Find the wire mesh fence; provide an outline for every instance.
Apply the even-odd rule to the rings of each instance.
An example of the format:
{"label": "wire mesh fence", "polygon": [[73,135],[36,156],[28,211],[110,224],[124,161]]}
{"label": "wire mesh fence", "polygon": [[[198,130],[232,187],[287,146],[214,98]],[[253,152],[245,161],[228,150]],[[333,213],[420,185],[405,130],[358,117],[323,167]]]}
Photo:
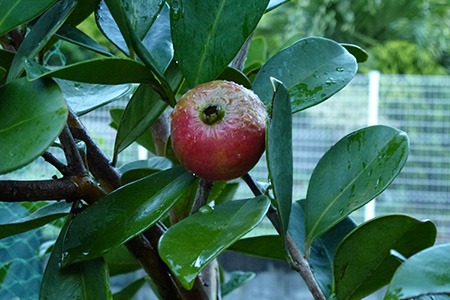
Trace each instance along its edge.
{"label": "wire mesh fence", "polygon": [[[309,179],[315,166],[323,154],[336,142],[349,133],[375,123],[393,126],[406,132],[410,138],[410,154],[407,162],[401,173],[387,190],[378,196],[370,210],[376,215],[391,213],[399,213],[410,214],[419,219],[430,219],[435,222],[438,228],[438,243],[450,242],[450,77],[440,76],[421,76],[379,75],[357,75],[347,87],[324,103],[294,115],[293,120],[294,200],[305,198]],[[11,262],[11,267],[0,291],[0,299],[36,299],[45,262],[39,255],[39,246],[55,237],[44,230],[33,231],[13,237],[0,240],[0,267]],[[107,125],[110,121],[109,110],[114,107],[125,107],[126,101],[116,101],[81,118],[93,136],[108,155],[112,155],[115,135],[115,130]],[[49,178],[58,173],[40,158],[32,164],[11,174],[0,176],[0,179],[38,179]],[[19,218],[27,213],[22,205],[1,203],[0,218],[2,223]],[[142,159],[142,154],[137,145],[132,145],[119,156],[119,163]],[[267,181],[267,172],[264,156],[251,173],[258,180]],[[352,214],[356,221],[362,222],[367,214],[367,208]],[[238,197],[251,197],[250,190],[242,184],[238,191]],[[55,155],[61,157],[62,153],[55,149]]]}

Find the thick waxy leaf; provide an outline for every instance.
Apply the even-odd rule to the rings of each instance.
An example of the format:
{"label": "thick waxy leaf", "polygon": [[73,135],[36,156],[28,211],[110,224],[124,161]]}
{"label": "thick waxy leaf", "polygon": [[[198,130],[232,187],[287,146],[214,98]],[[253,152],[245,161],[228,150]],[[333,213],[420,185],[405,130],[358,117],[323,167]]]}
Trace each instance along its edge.
{"label": "thick waxy leaf", "polygon": [[57,69],[53,70],[49,70],[29,60],[25,62],[28,78],[32,80],[43,77],[52,77],[79,82],[98,84],[112,84],[135,83],[151,83],[155,81],[155,79],[146,67],[140,63],[129,59],[113,58],[104,58],[102,59],[95,59],[81,62]]}
{"label": "thick waxy leaf", "polygon": [[116,190],[78,214],[71,222],[64,241],[64,256],[62,262],[65,266],[73,262],[97,257],[103,255],[109,250],[122,244],[144,231],[158,221],[171,207],[195,178],[182,167],[178,167],[154,174],[124,186]]}
{"label": "thick waxy leaf", "polygon": [[201,0],[195,1],[175,0],[171,2],[172,35],[175,52],[175,58],[179,63],[182,71],[191,87],[212,80],[218,76],[237,54],[246,40],[255,28],[268,4],[269,0],[256,0],[240,1],[238,6],[234,0]]}
{"label": "thick waxy leaf", "polygon": [[120,167],[120,170],[122,174],[121,179],[122,184],[126,184],[157,172],[171,168],[173,166],[172,162],[168,159],[164,157],[159,156],[155,156],[147,160],[143,160],[135,161],[128,163]]}
{"label": "thick waxy leaf", "polygon": [[12,262],[10,262],[3,264],[0,268],[0,288],[1,288],[5,279],[12,264]]}
{"label": "thick waxy leaf", "polygon": [[203,207],[196,213],[172,226],[168,230],[162,237],[159,243],[159,253],[161,257],[174,273],[185,288],[191,288],[198,273],[210,262],[229,246],[252,229],[259,224],[269,208],[270,202],[266,197],[261,196],[256,198],[229,202],[216,206],[214,209],[208,206]]}
{"label": "thick waxy leaf", "polygon": [[328,150],[320,160],[313,172],[308,188],[305,204],[306,244],[311,245],[312,241],[355,210],[361,207],[381,193],[396,177],[405,163],[409,152],[409,140],[405,133],[394,128],[385,126],[372,126],[357,131],[346,136]]}
{"label": "thick waxy leaf", "polygon": [[149,128],[157,119],[166,108],[167,107],[167,103],[161,100],[159,95],[153,90],[151,86],[145,84],[141,84],[128,103],[126,108],[121,118],[115,142],[114,153],[115,159],[119,153],[132,143],[146,131],[150,129]]}
{"label": "thick waxy leaf", "polygon": [[108,85],[90,84],[59,79],[55,79],[63,93],[68,106],[79,116],[87,113],[95,109],[125,97],[131,90],[132,86],[128,84],[122,85]]}
{"label": "thick waxy leaf", "polygon": [[112,276],[123,274],[135,271],[142,268],[139,262],[134,258],[126,247],[123,245],[113,249],[104,255],[104,258],[109,270],[109,275]]}
{"label": "thick waxy leaf", "polygon": [[[136,141],[137,143],[145,148],[152,153],[156,153],[156,149],[153,140],[152,136],[151,131],[145,131]],[[110,115],[112,119],[111,123],[110,124],[111,127],[117,130],[119,127],[120,121],[124,112],[124,109],[111,109],[110,111]]]}
{"label": "thick waxy leaf", "polygon": [[67,222],[63,228],[55,244],[44,273],[40,290],[39,299],[44,300],[76,299],[85,300],[97,299],[102,300],[112,299],[112,295],[110,289],[108,271],[103,258],[97,258],[93,260],[85,261],[68,267],[63,269],[60,268],[63,244],[63,240],[67,231],[69,222]]}
{"label": "thick waxy leaf", "polygon": [[401,299],[410,299],[424,295],[428,295],[440,299],[438,294],[450,294],[450,278],[449,274],[450,264],[450,244],[441,244],[424,250],[412,256],[400,265],[393,277],[384,299],[388,300]]}
{"label": "thick waxy leaf", "polygon": [[389,283],[390,279],[401,262],[390,254],[391,248],[405,256],[408,257],[434,244],[436,237],[436,227],[431,221],[420,221],[405,215],[388,215],[368,221],[357,228],[344,239],[337,249],[334,262],[334,280],[335,292],[337,299],[362,299]]}
{"label": "thick waxy leaf", "polygon": [[221,183],[215,182],[213,188],[210,193],[208,200],[209,202],[213,200],[215,204],[219,204],[224,203],[230,201],[232,201],[239,187],[239,182],[235,182],[231,181],[232,182],[227,182]]}
{"label": "thick waxy leaf", "polygon": [[230,279],[225,283],[221,285],[221,293],[222,297],[230,293],[234,290],[242,286],[251,280],[256,276],[256,274],[252,272],[248,272],[236,271],[235,272],[231,272],[230,277]]}
{"label": "thick waxy leaf", "polygon": [[23,218],[10,223],[4,224],[0,224],[0,239],[3,238],[38,228],[52,221],[67,215],[70,210],[70,205],[64,202],[59,202],[52,204],[50,204],[38,210],[32,214]]}
{"label": "thick waxy leaf", "polygon": [[100,44],[84,33],[84,32],[69,24],[65,24],[57,31],[56,36],[59,38],[80,46],[106,56],[113,56]]}
{"label": "thick waxy leaf", "polygon": [[357,45],[349,44],[342,43],[341,45],[347,49],[356,59],[358,63],[362,63],[368,60],[369,56],[367,52],[365,50],[358,46]]}
{"label": "thick waxy leaf", "polygon": [[[314,275],[324,295],[328,299],[331,294],[331,290],[333,282],[333,266],[336,249],[346,235],[356,228],[356,223],[349,217],[347,217],[333,227],[322,236],[315,240],[311,247],[308,260]],[[303,210],[304,200],[300,200],[293,203],[289,227],[289,233],[300,251],[304,254],[305,241],[304,208]]]}
{"label": "thick waxy leaf", "polygon": [[31,0],[8,0],[4,1],[0,1],[0,11],[2,15],[0,22],[0,36],[2,36],[6,33],[22,24],[27,22],[38,16],[53,4],[57,0],[43,0],[39,1]]}
{"label": "thick waxy leaf", "polygon": [[288,92],[283,84],[273,79],[274,96],[272,103],[272,115],[267,127],[266,150],[266,155],[269,174],[269,178],[272,184],[274,194],[277,204],[278,214],[283,228],[283,232],[287,231],[291,209],[292,197],[293,175],[292,137],[292,125],[291,104],[289,98]]}
{"label": "thick waxy leaf", "polygon": [[78,3],[75,9],[71,14],[67,20],[66,23],[70,24],[74,26],[78,25],[79,24],[91,15],[95,10],[98,4],[99,0],[77,0]]}
{"label": "thick waxy leaf", "polygon": [[253,89],[263,102],[268,104],[272,97],[272,91],[270,81],[270,77],[274,77],[283,82],[288,89],[292,104],[292,112],[296,112],[307,108],[317,104],[327,99],[347,85],[356,73],[357,69],[356,59],[343,47],[334,41],[323,38],[313,37],[309,37],[300,40],[290,46],[279,52],[265,63],[257,75],[253,83]]}
{"label": "thick waxy leaf", "polygon": [[7,78],[7,83],[19,77],[24,68],[23,63],[24,59],[32,59],[37,55],[39,51],[43,49],[54,34],[64,22],[75,7],[78,1],[63,0],[56,3],[55,5],[42,15],[33,27],[19,47],[13,61]]}
{"label": "thick waxy leaf", "polygon": [[140,278],[127,286],[119,292],[115,293],[113,296],[113,300],[128,300],[133,298],[140,289],[144,286],[146,282],[146,278]]}
{"label": "thick waxy leaf", "polygon": [[264,236],[259,236],[247,238],[239,240],[229,247],[228,250],[232,250],[241,253],[253,256],[281,260],[286,260],[284,246],[282,237],[278,235],[268,235]]}
{"label": "thick waxy leaf", "polygon": [[40,155],[50,146],[60,133],[66,121],[68,111],[64,101],[62,93],[56,84],[49,80],[37,80],[33,82],[29,82],[26,78],[22,78],[0,87],[0,98],[2,102],[2,118],[0,118],[0,144],[3,150],[0,153],[0,174],[9,172],[19,168],[29,163]]}
{"label": "thick waxy leaf", "polygon": [[[141,44],[142,47],[139,53],[139,49],[135,49],[139,57],[144,61],[150,61],[160,74],[163,74],[173,57],[173,49],[170,31],[170,10],[167,4],[161,1],[138,1],[130,2],[131,5],[123,5],[116,6],[108,1],[108,5],[112,5],[115,10],[115,20],[105,1],[101,1],[96,13],[96,18],[100,28],[107,38],[111,40],[115,45],[125,53],[129,55],[127,43],[131,45],[133,38],[138,38],[135,42]],[[125,23],[124,14],[128,17],[129,23]],[[129,30],[135,31],[134,37]],[[121,25],[121,29],[117,24],[117,19]],[[143,6],[149,9],[142,9]],[[142,56],[145,56],[143,60]]]}

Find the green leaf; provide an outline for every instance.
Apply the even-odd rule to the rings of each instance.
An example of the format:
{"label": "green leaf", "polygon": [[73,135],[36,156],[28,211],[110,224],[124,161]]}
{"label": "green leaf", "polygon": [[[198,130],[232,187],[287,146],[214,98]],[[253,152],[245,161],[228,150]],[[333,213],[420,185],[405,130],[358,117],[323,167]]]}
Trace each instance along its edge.
{"label": "green leaf", "polygon": [[129,59],[113,58],[103,58],[84,61],[53,70],[49,70],[30,60],[25,61],[28,79],[33,80],[44,77],[52,77],[79,82],[98,84],[113,84],[136,83],[152,83],[156,80],[145,66],[138,62]]}
{"label": "green leaf", "polygon": [[33,229],[38,228],[50,222],[65,216],[69,213],[70,209],[70,205],[64,202],[59,202],[50,204],[23,218],[10,223],[0,224],[0,239],[10,236],[25,232]]}
{"label": "green leaf", "polygon": [[71,14],[67,20],[66,23],[75,26],[79,24],[91,15],[95,10],[99,2],[99,0],[77,0],[77,5],[75,9]]}
{"label": "green leaf", "polygon": [[351,44],[341,43],[341,45],[355,57],[358,63],[362,63],[367,61],[369,57],[368,53],[362,48],[356,45]]}
{"label": "green leaf", "polygon": [[42,15],[25,38],[18,49],[13,61],[7,78],[7,82],[10,82],[20,76],[24,68],[23,61],[26,59],[33,59],[38,53],[41,50],[45,47],[47,43],[61,26],[76,6],[77,1],[65,0],[60,0],[55,5]]}
{"label": "green leaf", "polygon": [[[330,297],[333,280],[333,266],[336,249],[345,236],[352,231],[356,226],[356,224],[349,216],[341,221],[323,235],[314,241],[311,247],[308,260],[314,275],[323,293],[327,299]],[[304,199],[293,203],[289,227],[289,232],[295,244],[303,254],[305,250],[305,235],[304,212]]]}
{"label": "green leaf", "polygon": [[146,279],[145,278],[141,278],[133,282],[124,288],[119,292],[115,293],[113,296],[113,300],[128,300],[133,298],[145,284],[146,283]]}
{"label": "green leaf", "polygon": [[266,10],[266,12],[268,12],[276,8],[281,5],[290,1],[291,0],[270,0],[270,1]]}
{"label": "green leaf", "polygon": [[241,85],[249,89],[251,89],[251,84],[249,80],[246,76],[245,74],[238,70],[227,66],[218,77],[217,79],[219,80],[223,80],[232,81]]}
{"label": "green leaf", "polygon": [[64,267],[74,262],[93,258],[103,255],[109,250],[122,244],[141,233],[154,224],[165,215],[172,205],[177,201],[184,191],[195,178],[182,167],[177,167],[151,175],[117,189],[83,211],[73,219],[67,232],[63,247],[65,254],[62,261]]}
{"label": "green leaf", "polygon": [[109,275],[112,276],[129,273],[137,270],[142,268],[139,262],[135,259],[124,245],[123,245],[116,248],[112,249],[104,255],[104,258],[109,270]]}
{"label": "green leaf", "polygon": [[12,264],[12,262],[6,262],[8,263],[4,263],[0,268],[0,288],[2,288],[3,283],[5,279]]}
{"label": "green leaf", "polygon": [[274,77],[283,82],[288,89],[292,104],[292,113],[297,112],[320,103],[333,95],[347,85],[357,72],[357,64],[355,58],[343,47],[337,43],[328,39],[316,37],[309,37],[300,40],[276,54],[266,62],[258,73],[253,83],[253,89],[263,102],[268,104],[272,98],[272,91],[270,81],[270,77]]}
{"label": "green leaf", "polygon": [[256,274],[252,272],[235,271],[230,273],[230,279],[225,283],[221,285],[221,296],[223,297],[226,295],[239,288],[251,280],[256,276]]}
{"label": "green leaf", "polygon": [[128,84],[120,85],[108,85],[90,84],[65,80],[59,79],[55,79],[62,91],[69,107],[79,116],[83,115],[93,110],[117,100],[122,99],[128,95],[131,91],[132,86]]}
{"label": "green leaf", "polygon": [[33,19],[41,14],[57,1],[55,0],[43,0],[39,1],[29,0],[9,0],[5,1],[0,1],[0,10],[2,13],[2,17],[0,20],[0,36],[2,36],[11,30]]}
{"label": "green leaf", "polygon": [[112,295],[109,286],[109,278],[107,268],[103,258],[98,258],[72,265],[63,269],[60,268],[61,258],[63,254],[63,240],[68,229],[69,222],[66,222],[55,244],[44,273],[40,290],[39,299],[43,300],[78,299],[83,300],[100,299],[112,299]]}
{"label": "green leaf", "polygon": [[434,244],[437,234],[435,225],[430,221],[420,221],[406,215],[388,215],[373,219],[361,225],[349,234],[341,243],[336,252],[334,263],[334,278],[335,292],[337,299],[362,299],[389,283],[390,279],[401,262],[390,254],[391,248],[408,257]]}
{"label": "green leaf", "polygon": [[149,128],[158,118],[167,107],[167,103],[161,100],[159,95],[153,90],[151,86],[145,84],[141,84],[128,103],[122,116],[120,122],[114,146],[114,157],[113,161],[116,161],[117,155],[132,143],[146,131],[150,129]]}
{"label": "green leaf", "polygon": [[272,184],[274,194],[277,204],[277,210],[283,230],[283,234],[287,232],[292,201],[293,173],[292,138],[292,124],[291,105],[286,87],[280,82],[273,80],[274,97],[272,103],[272,117],[267,127],[266,148],[266,152],[267,164],[269,172],[269,178]]}
{"label": "green leaf", "polygon": [[107,56],[111,56],[113,55],[100,44],[94,40],[82,31],[78,29],[74,26],[66,23],[57,31],[56,36],[61,39],[70,42],[74,44],[96,52],[103,55]]}
{"label": "green leaf", "polygon": [[47,80],[38,80],[30,83],[26,78],[22,78],[0,87],[0,98],[2,102],[2,117],[0,120],[0,144],[4,150],[0,152],[0,174],[6,173],[19,168],[29,163],[39,156],[50,146],[60,133],[66,121],[68,110],[64,102],[63,96],[59,88],[54,82]]}
{"label": "green leaf", "polygon": [[[152,153],[156,153],[156,151],[152,136],[151,131],[145,131],[136,141],[137,143],[145,148],[150,152]],[[110,109],[110,113],[112,120],[110,124],[111,127],[117,130],[119,126],[120,122],[121,119],[124,112],[124,109],[120,109],[116,108],[117,109]]]}
{"label": "green leaf", "polygon": [[406,162],[409,150],[409,139],[405,133],[394,128],[380,125],[364,128],[350,134],[343,138],[326,152],[317,165],[314,170],[309,183],[305,205],[306,244],[311,245],[312,241],[343,219],[353,211],[361,207],[374,198],[387,188],[399,173]]}
{"label": "green leaf", "polygon": [[450,264],[450,244],[441,244],[424,250],[412,256],[399,266],[393,277],[384,299],[388,300],[399,299],[409,299],[425,295],[450,294],[450,278],[449,274]]}
{"label": "green leaf", "polygon": [[284,246],[282,237],[278,235],[266,235],[264,236],[259,236],[242,239],[238,240],[227,249],[237,252],[253,256],[265,258],[281,260],[286,261]]}
{"label": "green leaf", "polygon": [[253,38],[248,51],[247,57],[245,63],[245,67],[244,69],[246,74],[260,68],[264,63],[267,59],[267,54],[268,48],[266,39],[261,36]]}
{"label": "green leaf", "polygon": [[165,234],[161,237],[158,250],[160,255],[163,260],[169,267],[185,288],[191,289],[197,274],[210,262],[229,246],[252,229],[261,222],[267,211],[271,203],[264,195],[256,198],[229,202],[216,206],[214,209],[208,206],[203,207],[196,213],[170,227]]}
{"label": "green leaf", "polygon": [[215,205],[231,201],[232,201],[239,187],[239,182],[235,182],[231,181],[232,182],[223,182],[219,184],[219,182],[215,182],[213,188],[210,193],[208,200],[208,202],[214,201]]}
{"label": "green leaf", "polygon": [[200,0],[196,1],[174,0],[171,3],[171,11],[172,38],[175,50],[175,58],[179,63],[182,71],[191,87],[214,79],[220,74],[236,55],[255,28],[268,4],[269,0],[255,0],[241,1],[237,6],[234,0]]}
{"label": "green leaf", "polygon": [[119,168],[120,172],[122,173],[121,180],[121,184],[126,184],[157,172],[171,168],[173,166],[172,162],[168,159],[164,157],[159,156],[155,156],[147,160],[140,160],[131,162],[124,165]]}

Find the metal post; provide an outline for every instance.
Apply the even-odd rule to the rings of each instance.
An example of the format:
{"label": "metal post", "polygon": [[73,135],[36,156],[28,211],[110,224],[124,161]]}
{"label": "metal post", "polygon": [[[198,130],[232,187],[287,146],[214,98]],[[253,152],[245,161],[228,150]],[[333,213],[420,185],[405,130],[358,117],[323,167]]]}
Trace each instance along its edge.
{"label": "metal post", "polygon": [[[367,125],[369,126],[378,125],[378,117],[379,95],[380,79],[380,75],[379,71],[370,71],[368,75],[369,82],[368,85],[368,119]],[[364,207],[364,220],[369,220],[375,217],[375,199],[370,202]]]}

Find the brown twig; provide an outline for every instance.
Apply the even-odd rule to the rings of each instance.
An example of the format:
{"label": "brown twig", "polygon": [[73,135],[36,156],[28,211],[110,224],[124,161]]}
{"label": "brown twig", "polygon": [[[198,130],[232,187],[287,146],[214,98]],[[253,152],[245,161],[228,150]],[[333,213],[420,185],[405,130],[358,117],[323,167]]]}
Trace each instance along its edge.
{"label": "brown twig", "polygon": [[65,125],[59,137],[60,141],[62,145],[67,162],[68,171],[70,172],[70,175],[88,175],[82,158],[76,146],[76,144],[69,127]]}
{"label": "brown twig", "polygon": [[[324,300],[326,299],[321,290],[317,282],[314,277],[313,273],[310,267],[308,262],[300,251],[297,247],[288,232],[285,235],[285,246],[289,253],[290,257],[290,266],[301,275],[309,289],[315,300]],[[277,212],[271,205],[268,212],[267,216],[273,225],[280,235],[282,235],[282,229]],[[256,196],[264,195],[263,194],[253,179],[249,174],[243,175],[243,179],[247,184],[254,194]]]}
{"label": "brown twig", "polygon": [[42,156],[46,162],[50,163],[53,166],[62,174],[68,174],[69,171],[67,166],[59,161],[53,154],[47,151]]}
{"label": "brown twig", "polygon": [[194,201],[191,211],[191,213],[195,213],[196,212],[203,206],[207,204],[207,200],[209,196],[211,190],[213,186],[213,182],[212,181],[201,178],[199,180],[199,184],[197,192]]}

